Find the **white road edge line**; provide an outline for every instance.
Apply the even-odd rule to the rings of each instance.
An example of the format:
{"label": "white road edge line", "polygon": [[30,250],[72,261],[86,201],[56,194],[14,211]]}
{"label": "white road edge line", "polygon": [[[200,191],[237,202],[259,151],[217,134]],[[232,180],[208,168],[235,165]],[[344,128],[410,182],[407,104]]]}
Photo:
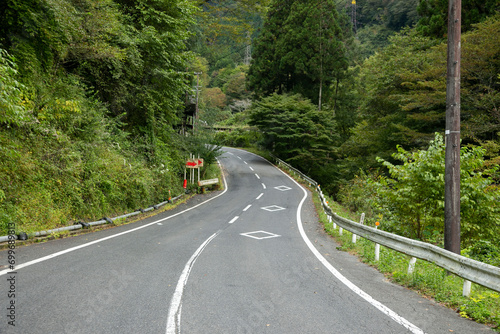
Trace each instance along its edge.
{"label": "white road edge line", "polygon": [[182,297],[184,289],[187,283],[188,278],[191,270],[196,260],[200,255],[204,249],[221,231],[220,229],[219,231],[210,236],[205,242],[200,245],[200,246],[191,257],[186,264],[179,279],[173,296],[170,305],[167,322],[166,334],[177,334],[177,328],[180,328],[180,322],[182,303]]}
{"label": "white road edge line", "polygon": [[264,194],[265,193],[261,193],[256,199],[257,200],[259,200]]}
{"label": "white road edge line", "polygon": [[396,322],[415,334],[425,334],[424,331],[396,313],[375,299],[355,285],[344,276],[328,262],[314,246],[305,233],[300,216],[303,204],[308,196],[307,191],[297,182],[291,177],[278,168],[281,172],[289,178],[303,190],[304,196],[299,204],[297,211],[297,223],[299,231],[304,241],[311,251],[324,266],[339,280],[355,293],[364,299]]}
{"label": "white road edge line", "polygon": [[172,215],[144,225],[116,234],[96,240],[77,246],[61,251],[18,265],[16,265],[14,270],[8,269],[0,271],[0,276],[6,275],[7,273],[21,269],[65,254],[80,249],[117,237],[136,231],[167,220],[182,214],[196,208],[213,200],[221,196],[226,193],[228,189],[226,179],[223,173],[224,188],[223,192],[211,198],[192,207]]}
{"label": "white road edge line", "polygon": [[229,220],[229,224],[230,224],[234,223],[238,218],[239,220],[239,216],[235,216],[230,222]]}
{"label": "white road edge line", "polygon": [[251,204],[249,205],[242,210],[245,212],[252,206]]}

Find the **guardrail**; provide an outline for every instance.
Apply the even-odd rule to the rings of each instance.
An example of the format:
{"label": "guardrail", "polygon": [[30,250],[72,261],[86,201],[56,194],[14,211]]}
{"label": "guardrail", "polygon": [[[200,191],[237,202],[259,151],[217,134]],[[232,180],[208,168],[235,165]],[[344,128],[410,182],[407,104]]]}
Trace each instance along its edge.
{"label": "guardrail", "polygon": [[92,226],[107,224],[111,224],[115,221],[121,219],[127,218],[133,216],[143,213],[155,210],[168,203],[170,203],[178,199],[184,195],[182,194],[178,196],[171,199],[152,206],[145,209],[140,209],[136,211],[126,214],[112,218],[105,217],[100,220],[92,222],[77,222],[73,225],[68,226],[49,230],[45,231],[41,231],[29,234],[23,232],[16,234],[4,236],[0,236],[0,243],[5,242],[12,240],[26,240],[31,237],[37,237],[44,236],[59,232],[66,231],[70,231],[89,228]]}
{"label": "guardrail", "polygon": [[[463,294],[467,296],[470,294],[470,282],[476,283],[493,290],[500,292],[500,268],[477,261],[454,253],[441,248],[434,245],[404,237],[361,224],[339,216],[329,207],[318,183],[287,163],[273,156],[278,165],[284,166],[302,178],[310,184],[314,186],[320,197],[323,208],[329,219],[340,227],[349,231],[355,235],[357,235],[376,243],[413,257],[410,263],[409,269],[415,264],[415,258],[417,258],[428,261],[456,275],[465,279],[464,284]],[[354,235],[352,240],[355,241]]]}

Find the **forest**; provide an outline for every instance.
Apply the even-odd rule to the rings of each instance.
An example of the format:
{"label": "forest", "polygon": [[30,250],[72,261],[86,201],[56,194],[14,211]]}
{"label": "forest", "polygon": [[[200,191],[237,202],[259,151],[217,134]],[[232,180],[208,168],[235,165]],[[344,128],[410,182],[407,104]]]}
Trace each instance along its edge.
{"label": "forest", "polygon": [[[220,146],[253,147],[273,153],[319,181],[326,192],[354,212],[366,212],[368,221],[382,221],[385,230],[443,246],[444,134],[446,95],[447,0],[304,0],[229,0],[207,1],[161,0],[4,0],[0,7],[0,233],[6,234],[8,224],[15,220],[17,229],[29,232],[133,210],[166,199],[169,192],[182,193],[183,166],[190,152],[212,159]],[[462,246],[477,258],[493,264],[500,259],[500,152],[500,3],[496,0],[462,0],[461,134],[462,142]],[[216,144],[211,150],[206,143]]]}

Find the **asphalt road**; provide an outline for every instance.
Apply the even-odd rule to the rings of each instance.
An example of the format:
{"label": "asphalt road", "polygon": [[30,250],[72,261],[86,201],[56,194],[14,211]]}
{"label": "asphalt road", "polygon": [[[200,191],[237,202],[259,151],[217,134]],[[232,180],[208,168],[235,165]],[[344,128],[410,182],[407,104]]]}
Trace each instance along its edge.
{"label": "asphalt road", "polygon": [[[456,313],[401,287],[388,283],[381,274],[347,254],[336,250],[336,244],[326,235],[318,224],[309,193],[293,180],[261,158],[244,151],[228,149],[220,161],[224,169],[227,186],[223,191],[198,196],[175,209],[138,222],[97,232],[16,249],[16,274],[9,274],[7,269],[0,269],[1,333],[117,333],[387,333],[481,333],[492,332],[489,328],[461,318]],[[8,254],[4,250],[0,254],[0,265],[7,265]],[[9,325],[13,313],[15,326]],[[16,309],[12,313],[12,300]]]}

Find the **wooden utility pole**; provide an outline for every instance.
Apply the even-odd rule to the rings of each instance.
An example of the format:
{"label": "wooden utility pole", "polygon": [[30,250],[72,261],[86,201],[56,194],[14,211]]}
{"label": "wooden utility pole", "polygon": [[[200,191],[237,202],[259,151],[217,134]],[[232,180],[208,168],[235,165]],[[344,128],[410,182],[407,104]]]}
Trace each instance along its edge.
{"label": "wooden utility pole", "polygon": [[193,133],[197,132],[196,131],[195,126],[196,128],[198,117],[200,116],[198,115],[199,111],[198,107],[199,101],[199,87],[200,89],[199,82],[199,76],[203,73],[201,72],[196,72],[194,73],[197,77],[197,82],[195,90],[196,94],[195,109],[195,113],[193,117]]}
{"label": "wooden utility pole", "polygon": [[455,253],[460,254],[460,75],[461,53],[461,0],[449,0],[448,23],[448,43],[447,66],[446,110],[446,124],[445,135],[446,141],[445,164],[445,214],[444,243],[445,249]]}

